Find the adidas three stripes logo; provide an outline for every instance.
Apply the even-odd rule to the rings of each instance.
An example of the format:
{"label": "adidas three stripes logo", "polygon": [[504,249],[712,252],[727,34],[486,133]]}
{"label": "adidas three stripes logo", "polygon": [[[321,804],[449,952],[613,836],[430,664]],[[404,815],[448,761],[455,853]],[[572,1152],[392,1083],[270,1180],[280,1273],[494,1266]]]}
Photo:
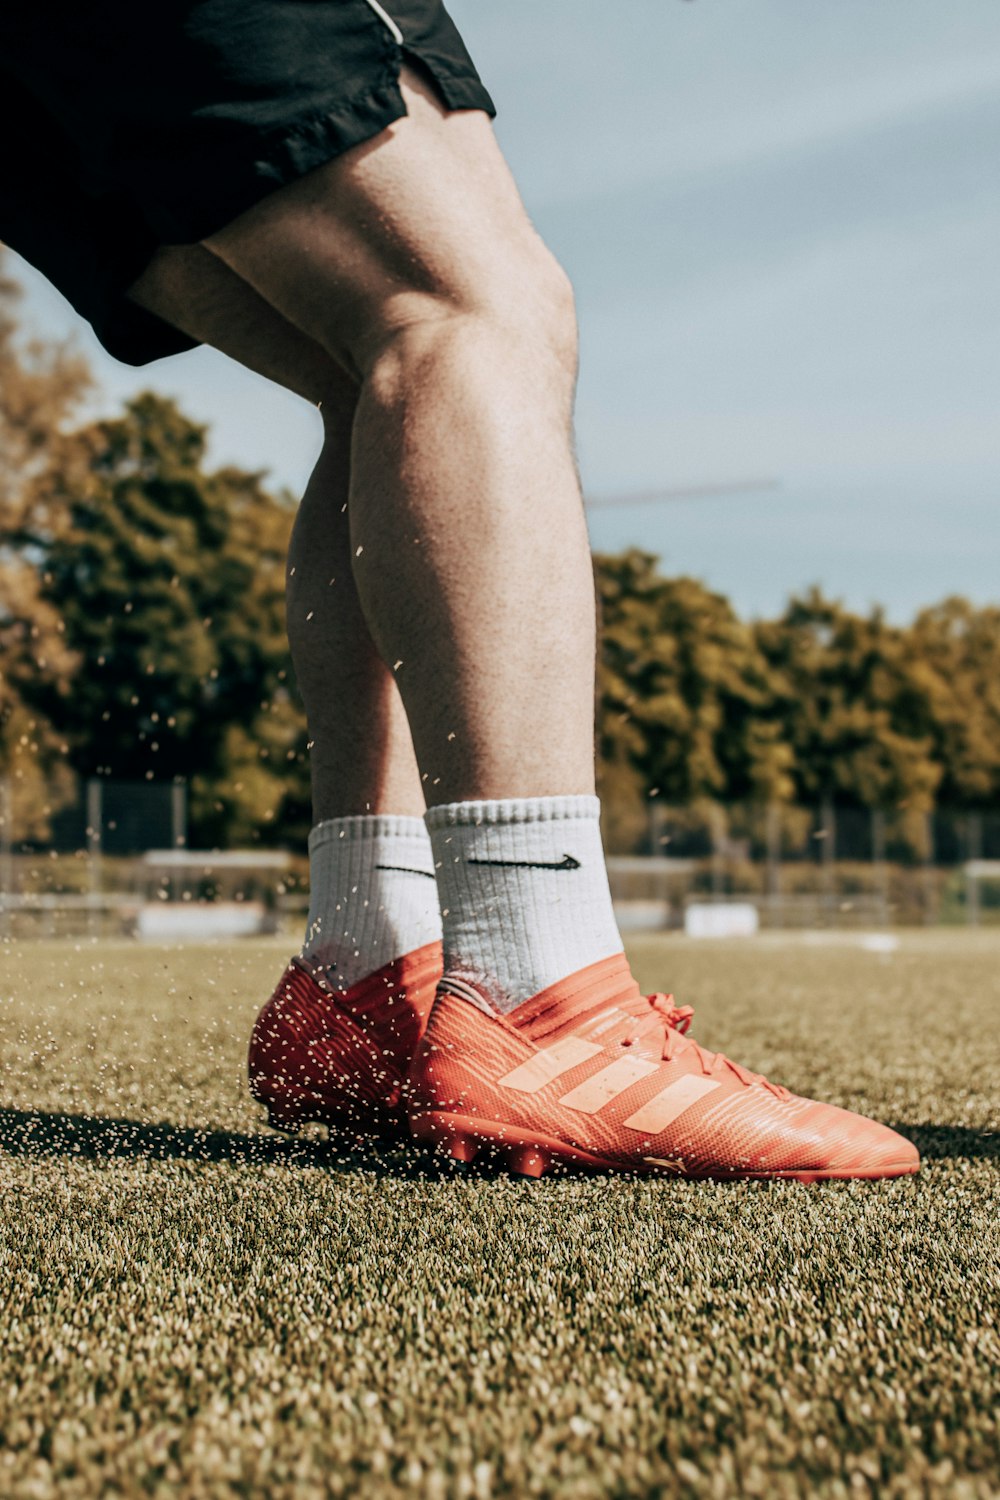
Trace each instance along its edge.
{"label": "adidas three stripes logo", "polygon": [[[570,1036],[540,1051],[498,1080],[499,1086],[528,1094],[537,1092],[563,1075],[602,1052],[604,1048],[581,1037]],[[560,1105],[593,1116],[634,1085],[657,1071],[658,1063],[638,1056],[620,1057],[559,1097]],[[692,1074],[679,1078],[659,1092],[622,1122],[624,1126],[648,1136],[661,1132],[697,1101],[720,1086],[717,1080]]]}

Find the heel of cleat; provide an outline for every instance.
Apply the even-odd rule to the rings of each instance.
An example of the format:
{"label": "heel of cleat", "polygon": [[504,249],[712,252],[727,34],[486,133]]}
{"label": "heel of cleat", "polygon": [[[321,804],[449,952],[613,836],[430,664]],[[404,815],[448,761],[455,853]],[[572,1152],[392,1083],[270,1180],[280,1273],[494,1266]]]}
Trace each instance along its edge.
{"label": "heel of cleat", "polygon": [[299,1133],[302,1122],[298,1112],[289,1109],[274,1101],[267,1101],[266,1106],[268,1126],[291,1136]]}

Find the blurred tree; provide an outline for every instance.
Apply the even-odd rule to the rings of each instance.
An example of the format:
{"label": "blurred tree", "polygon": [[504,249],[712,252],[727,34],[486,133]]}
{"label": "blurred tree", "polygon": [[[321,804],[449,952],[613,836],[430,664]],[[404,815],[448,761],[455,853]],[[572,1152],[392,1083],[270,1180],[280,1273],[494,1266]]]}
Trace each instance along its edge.
{"label": "blurred tree", "polygon": [[815,590],[791,601],[780,619],[757,623],[753,632],[770,669],[771,690],[793,757],[796,799],[808,803],[829,800],[871,808],[929,810],[942,774],[928,720],[914,714],[912,664],[905,631],[887,624],[880,609],[860,618]]}
{"label": "blurred tree", "polygon": [[[283,596],[284,561],[293,508],[267,492],[258,474],[205,468],[205,429],[186,418],[171,400],[146,392],[127,403],[122,417],[96,423],[75,434],[74,463],[50,468],[36,488],[36,503],[18,538],[24,555],[42,557],[42,597],[62,612],[67,641],[83,664],[71,696],[56,698],[48,681],[38,682],[36,701],[68,738],[73,766],[81,775],[164,781],[182,778],[189,784],[192,834],[202,844],[227,843],[279,830],[285,798],[306,802],[305,720],[289,694]],[[60,524],[33,525],[58,514]]]}
{"label": "blurred tree", "polygon": [[50,816],[72,796],[73,783],[63,734],[33,700],[42,681],[50,701],[66,700],[79,659],[67,641],[59,610],[45,597],[39,567],[42,554],[18,547],[27,514],[36,506],[40,477],[66,457],[66,430],[91,380],[85,362],[69,345],[45,343],[20,337],[17,319],[19,288],[6,272],[0,250],[0,776],[9,782],[11,826],[5,832],[16,841],[46,834]]}
{"label": "blurred tree", "polygon": [[602,619],[602,644],[598,671],[599,735],[602,793],[616,805],[607,816],[631,845],[642,820],[638,810],[643,798],[654,794],[673,804],[686,805],[743,798],[759,801],[786,800],[792,791],[790,747],[783,742],[781,721],[774,712],[767,660],[757,647],[752,630],[738,620],[727,601],[695,580],[663,578],[656,558],[635,549],[617,556],[598,556],[595,560]]}
{"label": "blurred tree", "polygon": [[924,736],[932,743],[934,758],[941,768],[938,801],[967,809],[997,804],[1000,799],[1000,609],[992,607],[977,609],[964,599],[953,597],[919,613],[906,636],[907,691],[900,714],[910,734]]}

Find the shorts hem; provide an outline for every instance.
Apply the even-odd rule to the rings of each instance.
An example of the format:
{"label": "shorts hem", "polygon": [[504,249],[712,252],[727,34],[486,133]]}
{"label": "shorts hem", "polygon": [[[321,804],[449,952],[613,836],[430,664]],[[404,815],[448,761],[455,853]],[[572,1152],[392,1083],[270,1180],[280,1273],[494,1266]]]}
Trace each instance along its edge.
{"label": "shorts hem", "polygon": [[496,112],[489,94],[476,76],[449,76],[422,50],[393,46],[387,73],[372,87],[353,99],[286,122],[272,132],[242,170],[220,154],[217,176],[231,181],[229,190],[201,203],[174,209],[160,205],[146,207],[146,221],[163,244],[190,244],[204,241],[279,188],[372,139],[407,114],[399,82],[399,70],[407,51],[428,71],[449,110],[482,109],[492,116]]}
{"label": "shorts hem", "polygon": [[[227,193],[185,211],[148,207],[145,216],[155,242],[150,248],[150,257],[160,245],[200,243],[220,231],[273,192],[380,134],[407,113],[398,80],[401,62],[408,53],[426,70],[449,110],[484,110],[491,118],[497,113],[490,95],[476,74],[450,74],[425,49],[393,46],[387,74],[358,98],[281,125],[242,172],[234,175],[231,165],[221,161],[214,178],[231,182]],[[198,347],[199,342],[125,298],[125,289],[145,266],[139,264],[101,321],[93,326],[100,342],[115,359],[135,367]]]}
{"label": "shorts hem", "polygon": [[92,325],[95,334],[104,349],[118,362],[134,367],[140,367],[160,359],[186,352],[201,346],[199,341],[137,304],[128,301],[124,293],[104,319],[95,320]]}

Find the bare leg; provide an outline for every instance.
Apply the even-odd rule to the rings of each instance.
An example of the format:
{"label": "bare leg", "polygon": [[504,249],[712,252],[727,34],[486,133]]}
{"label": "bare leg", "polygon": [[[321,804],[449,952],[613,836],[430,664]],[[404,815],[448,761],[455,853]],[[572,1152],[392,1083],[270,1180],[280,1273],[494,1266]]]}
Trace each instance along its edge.
{"label": "bare leg", "polygon": [[[350,494],[352,547],[362,606],[383,658],[397,667],[421,766],[436,790],[428,820],[434,866],[393,871],[413,883],[434,875],[441,899],[445,975],[407,1075],[409,1120],[414,1133],[468,1162],[487,1141],[517,1170],[537,1176],[554,1160],[610,1169],[712,1177],[879,1177],[916,1172],[920,1160],[910,1144],[883,1127],[794,1096],[693,1043],[686,1035],[691,1013],[658,994],[646,1008],[628,971],[605,882],[594,807],[591,730],[594,615],[589,556],[568,441],[575,352],[565,284],[530,231],[482,115],[444,115],[425,87],[406,79],[409,116],[374,141],[273,195],[213,239],[212,249],[311,339],[359,376]],[[355,1079],[354,1100],[384,1098],[389,1066]],[[533,996],[543,1001],[516,1025],[491,1018]],[[251,1055],[251,1075],[275,1083],[265,1066]],[[287,1078],[289,1046],[280,1046],[280,1069]],[[280,1036],[272,1011],[263,1036]]]}
{"label": "bare leg", "polygon": [[441,920],[429,840],[420,815],[425,807],[408,726],[394,679],[379,657],[362,616],[352,575],[346,508],[356,387],[321,347],[287,322],[216,258],[200,247],[162,250],[132,291],[138,302],[322,407],[325,445],[300,507],[290,544],[287,595],[289,639],[313,741],[311,762],[315,827],[309,841],[310,902],[303,947],[284,973],[253,1029],[248,1058],[251,1092],[268,1107],[270,1123],[292,1130],[308,1119],[363,1134],[399,1129],[402,1079],[441,971]]}
{"label": "bare leg", "polygon": [[568,284],[528,223],[485,116],[471,111],[446,115],[427,85],[403,72],[409,115],[375,140],[271,195],[207,243],[211,250],[360,379],[350,495],[351,543],[361,604],[382,656],[397,672],[430,802],[585,793],[593,791],[593,678],[595,627],[591,563],[569,435],[575,367],[575,330]]}
{"label": "bare leg", "polygon": [[429,825],[448,972],[484,978],[497,1009],[509,1009],[575,970],[622,951],[603,862],[593,772],[593,682],[595,619],[591,563],[569,434],[576,363],[576,334],[569,285],[526,218],[484,114],[444,112],[427,88],[403,75],[409,115],[365,145],[269,196],[210,240],[208,247],[279,312],[358,377],[360,388],[353,429],[349,511],[355,581],[371,635],[399,683],[432,816]]}
{"label": "bare leg", "polygon": [[352,575],[347,513],[351,434],[357,397],[357,386],[320,346],[286,321],[249,286],[200,246],[163,249],[131,289],[132,298],[159,316],[321,407],[325,429],[325,444],[301,502],[290,543],[287,594],[288,632],[297,681],[304,700],[310,729],[314,822],[353,814],[390,812],[421,815],[424,805],[409,729],[395,682],[379,656],[364,621]]}
{"label": "bare leg", "polygon": [[421,817],[425,805],[409,727],[396,683],[376,650],[364,618],[353,579],[346,509],[349,467],[349,435],[341,432],[333,442],[329,434],[300,506],[289,548],[288,631],[297,680],[305,703],[310,730],[314,822],[353,814],[393,812]]}

